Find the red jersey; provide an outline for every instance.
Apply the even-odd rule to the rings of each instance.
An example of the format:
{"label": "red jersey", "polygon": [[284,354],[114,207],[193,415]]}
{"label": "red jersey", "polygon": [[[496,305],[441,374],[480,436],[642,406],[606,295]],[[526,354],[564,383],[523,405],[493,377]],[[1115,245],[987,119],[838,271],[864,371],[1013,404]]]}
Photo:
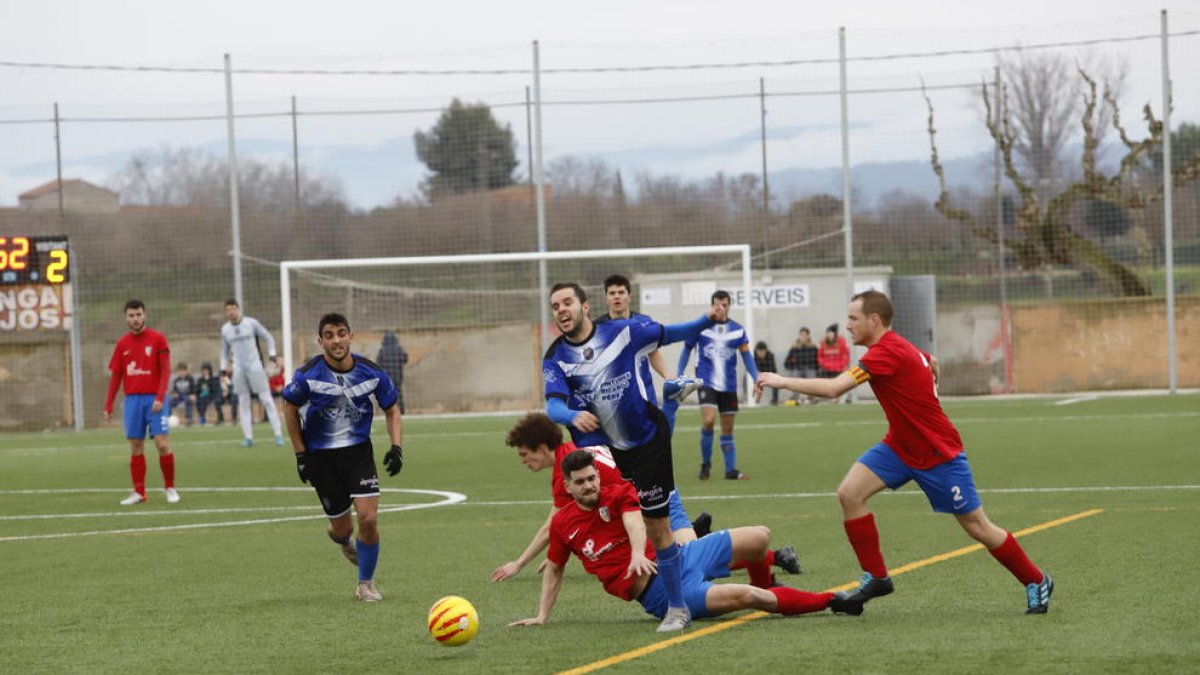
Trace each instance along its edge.
{"label": "red jersey", "polygon": [[859,384],[869,381],[889,423],[888,431],[883,440],[908,467],[921,470],[928,469],[954,458],[964,450],[959,434],[940,406],[929,355],[919,350],[897,333],[889,330],[870,348],[850,374]]}
{"label": "red jersey", "polygon": [[[562,568],[573,552],[581,561],[585,570],[599,579],[608,593],[627,601],[633,599],[632,588],[636,577],[624,578],[631,559],[631,547],[621,514],[641,511],[636,492],[631,483],[623,481],[606,485],[602,483],[599,500],[595,509],[585,511],[573,501],[555,514],[551,522],[549,548],[546,558]],[[645,554],[648,559],[654,560],[654,549],[647,540]]]}
{"label": "red jersey", "polygon": [[164,399],[170,375],[170,364],[169,347],[165,336],[153,329],[145,328],[139,333],[127,333],[118,340],[109,364],[110,381],[104,409],[111,414],[116,393],[123,379],[125,395],[154,394],[159,402]]}
{"label": "red jersey", "polygon": [[[564,484],[564,476],[561,469],[561,463],[567,455],[578,449],[573,442],[566,442],[556,448],[552,477],[552,495],[555,509],[561,509],[574,501]],[[583,448],[593,454],[595,466],[602,486],[619,483],[626,482],[619,471],[609,449],[602,446],[591,446]]]}

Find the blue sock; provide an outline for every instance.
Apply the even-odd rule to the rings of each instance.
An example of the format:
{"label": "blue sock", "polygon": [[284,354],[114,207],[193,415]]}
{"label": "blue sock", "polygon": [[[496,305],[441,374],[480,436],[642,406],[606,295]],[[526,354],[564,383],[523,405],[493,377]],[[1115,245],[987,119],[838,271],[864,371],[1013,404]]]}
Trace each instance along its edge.
{"label": "blue sock", "polygon": [[711,464],[713,449],[713,442],[714,430],[710,429],[701,429],[700,434],[700,444],[702,463],[707,464]]}
{"label": "blue sock", "polygon": [[682,575],[681,564],[681,557],[679,547],[674,544],[666,549],[656,551],[658,574],[662,579],[667,595],[669,607],[685,607],[681,580]]}
{"label": "blue sock", "polygon": [[727,473],[737,469],[736,460],[736,451],[733,434],[725,435],[720,435],[720,445],[723,456],[726,472]]}
{"label": "blue sock", "polygon": [[359,581],[368,581],[373,579],[377,563],[380,547],[379,543],[369,545],[360,540],[356,540],[356,544],[359,572]]}
{"label": "blue sock", "polygon": [[679,407],[679,402],[672,399],[668,399],[663,402],[662,411],[668,423],[672,436],[675,424],[676,414]]}

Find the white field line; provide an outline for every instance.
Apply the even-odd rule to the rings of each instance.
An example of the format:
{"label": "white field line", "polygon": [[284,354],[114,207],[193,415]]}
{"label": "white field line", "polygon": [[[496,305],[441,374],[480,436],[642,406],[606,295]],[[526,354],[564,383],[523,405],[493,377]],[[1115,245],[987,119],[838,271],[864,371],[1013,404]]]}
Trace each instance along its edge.
{"label": "white field line", "polygon": [[[314,511],[312,515],[166,526],[38,535],[0,537],[0,542],[91,536],[103,534],[121,534],[155,532],[214,527],[241,526],[326,518],[316,506],[288,506],[284,507],[250,507],[207,509],[174,509],[150,511],[134,507],[129,510],[57,514],[0,515],[0,522],[121,517],[197,515],[250,512]],[[411,489],[390,489],[383,492],[424,494],[443,497],[442,501],[380,508],[379,513],[396,512],[446,506],[470,506],[481,507],[550,505],[550,500],[517,500],[469,501],[465,494],[443,491]],[[1200,490],[1200,485],[1098,486],[982,489],[980,493],[991,494],[1139,492],[1152,491],[1183,491]],[[835,498],[836,492],[798,492],[794,493],[775,493],[689,496],[688,501],[766,499]],[[0,490],[0,496],[9,495],[91,493],[125,494],[124,489],[88,488],[79,489]],[[265,487],[257,488],[229,488],[207,487],[187,489],[183,492],[210,492],[215,493],[255,491],[266,492],[304,490],[308,488]],[[922,492],[915,489],[881,493],[888,496],[923,496]]]}
{"label": "white field line", "polygon": [[[92,536],[118,534],[136,534],[211,528],[246,526],[308,520],[326,520],[324,513],[309,515],[233,521],[193,523],[177,525],[90,531],[4,537],[0,537],[0,543],[22,541],[73,538]],[[391,492],[404,492],[438,496],[443,498],[440,501],[420,504],[411,504],[380,508],[378,513],[386,513],[430,508],[451,505],[465,501],[468,497],[460,493],[430,490],[408,489],[404,490],[391,490]]]}
{"label": "white field line", "polygon": [[[956,416],[952,421],[956,424],[995,424],[1084,421],[1106,421],[1110,420],[1191,418],[1200,417],[1200,410],[1156,413],[1127,413],[1078,415],[1001,417],[966,417]],[[887,423],[881,418],[866,420],[809,422],[745,423],[737,425],[741,429],[788,429],[834,427],[882,426]],[[98,450],[127,451],[128,445],[121,443],[85,446],[49,446],[38,448],[0,448],[0,453],[15,456],[26,456],[50,454],[65,452]],[[405,432],[406,439],[429,437],[475,437],[488,436],[496,438],[498,446],[504,434],[500,431],[459,431],[455,432]],[[237,441],[221,440],[194,441],[179,439],[189,448],[213,446],[236,447]],[[681,426],[678,431],[684,433],[695,433],[693,429]]]}
{"label": "white field line", "polygon": [[1074,397],[1057,401],[1052,404],[1055,406],[1061,406],[1072,405],[1077,403],[1086,402],[1097,400],[1098,396],[1094,395],[1085,395]]}

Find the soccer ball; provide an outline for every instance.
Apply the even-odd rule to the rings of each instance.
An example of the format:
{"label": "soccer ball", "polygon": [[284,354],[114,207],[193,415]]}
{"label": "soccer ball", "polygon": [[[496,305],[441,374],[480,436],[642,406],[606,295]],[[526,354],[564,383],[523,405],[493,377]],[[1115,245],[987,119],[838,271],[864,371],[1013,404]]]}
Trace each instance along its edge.
{"label": "soccer ball", "polygon": [[460,646],[472,641],[479,629],[478,613],[470,602],[460,596],[447,596],[440,599],[430,608],[428,616],[428,629],[432,637],[440,644],[447,646]]}
{"label": "soccer ball", "polygon": [[178,415],[170,415],[168,418],[168,424],[170,428],[174,428],[180,426],[180,419]]}

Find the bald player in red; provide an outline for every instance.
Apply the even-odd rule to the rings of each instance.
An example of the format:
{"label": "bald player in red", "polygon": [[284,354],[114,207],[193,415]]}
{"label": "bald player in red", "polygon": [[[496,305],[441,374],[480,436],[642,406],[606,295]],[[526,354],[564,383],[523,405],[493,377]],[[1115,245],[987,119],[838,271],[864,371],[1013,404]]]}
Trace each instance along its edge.
{"label": "bald player in red", "polygon": [[959,433],[941,409],[936,387],[939,372],[936,358],[920,350],[891,329],[894,309],[886,294],[873,290],[854,295],[849,306],[847,328],[855,344],[869,349],[856,366],[832,379],[785,378],[773,373],[762,373],[756,382],[756,396],[760,396],[764,387],[782,388],[808,395],[835,398],[868,381],[888,420],[888,429],[883,441],[866,451],[850,468],[838,489],[847,536],[864,572],[856,597],[864,601],[891,593],[894,588],[881,553],[878,530],[866,501],[884,488],[897,489],[911,480],[916,481],[936,512],[951,513],[968,535],[985,546],[997,561],[1011,572],[1026,588],[1027,614],[1046,614],[1054,585],[1052,578],[1033,564],[1012,534],[990,522],[982,507]]}

